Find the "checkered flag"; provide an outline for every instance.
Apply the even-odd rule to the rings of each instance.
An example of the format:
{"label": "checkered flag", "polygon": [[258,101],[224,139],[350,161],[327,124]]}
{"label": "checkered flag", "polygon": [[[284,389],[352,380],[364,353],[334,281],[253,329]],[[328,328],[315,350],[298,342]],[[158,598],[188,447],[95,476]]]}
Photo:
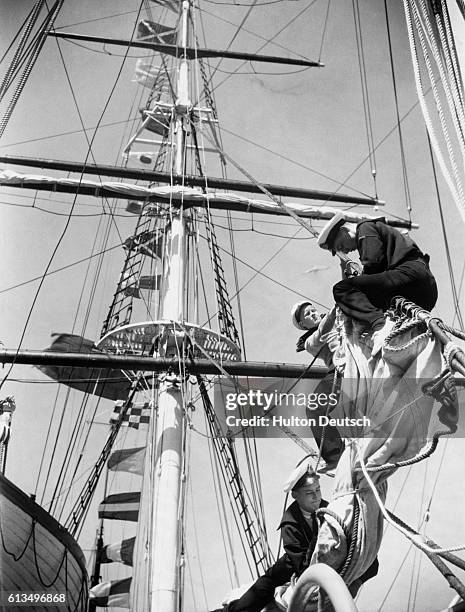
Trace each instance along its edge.
{"label": "checkered flag", "polygon": [[[130,404],[123,418],[122,425],[138,429],[140,425],[146,425],[149,423],[151,411],[151,402],[139,403]],[[115,402],[114,410],[110,418],[110,424],[116,424],[125,405],[124,400],[119,400]]]}

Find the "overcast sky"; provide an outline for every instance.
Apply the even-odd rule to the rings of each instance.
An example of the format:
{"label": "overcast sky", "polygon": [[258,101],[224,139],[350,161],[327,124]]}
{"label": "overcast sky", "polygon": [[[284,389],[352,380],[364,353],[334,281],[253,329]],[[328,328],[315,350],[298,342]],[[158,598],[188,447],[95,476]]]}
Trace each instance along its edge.
{"label": "overcast sky", "polygon": [[[202,0],[197,24],[201,33],[203,23],[210,48],[226,48],[242,19],[246,21],[230,49],[262,52],[320,59],[326,67],[303,70],[267,64],[247,64],[232,76],[238,62],[222,61],[213,81],[226,152],[260,181],[352,193],[378,194],[387,204],[380,213],[408,217],[402,173],[383,7],[381,0],[359,2],[376,158],[376,187],[367,158],[367,147],[351,1],[332,2],[324,35],[327,2],[259,2],[249,16],[247,7]],[[58,194],[2,189],[1,338],[7,348],[16,348],[25,329],[22,348],[41,349],[48,345],[51,332],[75,332],[97,341],[123,259],[122,249],[114,249],[107,257],[91,311],[77,310],[81,294],[87,300],[94,267],[82,263],[47,277],[25,326],[39,283],[30,281],[42,275],[65,227],[72,199]],[[77,109],[86,127],[123,122],[137,113],[140,93],[132,79],[139,50],[123,61],[124,48],[60,42],[61,58],[55,40],[48,40],[2,140],[2,153],[82,162],[88,152]],[[236,254],[279,283],[257,275],[240,294],[248,360],[306,362],[305,355],[295,353],[296,330],[290,325],[289,309],[301,294],[330,308],[332,286],[340,276],[335,260],[316,248],[315,241],[302,230],[290,241],[298,228],[292,220],[234,214],[236,231]],[[390,22],[398,92],[413,220],[421,225],[413,237],[431,256],[431,267],[438,280],[440,293],[436,313],[450,323],[454,320],[449,277],[423,122],[417,102],[401,2],[390,3]],[[410,525],[420,525],[426,503],[432,499],[427,533],[444,546],[465,542],[463,507],[465,502],[461,476],[465,456],[461,439],[442,444],[430,462],[392,476],[387,505]],[[187,540],[190,556],[186,611],[205,610],[201,584],[204,579],[211,609],[229,588],[213,494],[205,438],[193,431],[191,452],[193,501],[189,501],[188,524],[199,537]],[[411,610],[427,612],[444,608],[451,597],[447,584],[425,558],[420,563],[412,551],[404,560],[408,547],[389,527],[380,554],[380,575],[366,586],[358,601],[360,612]],[[6,474],[28,492],[34,491],[57,388],[32,368],[15,366],[1,395],[15,395],[17,404]],[[128,38],[134,26],[138,5],[137,1],[67,2],[56,24],[82,33]],[[272,545],[276,550],[278,525],[283,504],[282,483],[303,452],[288,439],[258,442],[267,521]],[[81,198],[49,269],[55,270],[85,257],[100,244],[106,219],[101,217],[101,201]],[[456,279],[464,272],[463,225],[441,178],[440,187]],[[102,128],[92,147],[96,163],[120,164],[122,149],[132,133],[113,125]],[[32,6],[32,1],[3,0],[1,4],[0,37],[7,44]],[[116,217],[110,228],[109,246],[116,245],[133,231],[134,218]],[[238,262],[239,286],[245,285],[255,273]],[[246,568],[239,551],[237,564],[241,580],[247,581]],[[228,249],[227,233],[218,228],[219,241]],[[321,479],[325,495],[330,496],[331,480]],[[219,165],[211,159],[212,175],[219,176]],[[91,529],[82,546],[90,547],[93,536]],[[174,24],[173,15],[165,15],[163,23]],[[230,167],[230,177],[242,178],[236,169]],[[72,431],[72,415],[66,415],[66,426]],[[100,426],[93,440],[101,439],[104,426]],[[72,405],[79,407],[80,397],[77,393]],[[412,602],[417,579],[416,608]],[[119,212],[124,212],[124,201],[118,201]],[[110,411],[109,404],[101,410],[105,417]],[[203,425],[199,414],[195,416],[199,429]],[[104,107],[116,81],[108,107]],[[270,38],[280,46],[264,43]],[[224,263],[229,276],[232,265]]]}

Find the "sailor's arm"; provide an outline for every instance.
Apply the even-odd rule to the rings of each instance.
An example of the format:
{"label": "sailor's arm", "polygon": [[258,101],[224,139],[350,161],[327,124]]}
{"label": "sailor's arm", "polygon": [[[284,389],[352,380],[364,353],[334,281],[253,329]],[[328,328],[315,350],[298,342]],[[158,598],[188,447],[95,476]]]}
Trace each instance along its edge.
{"label": "sailor's arm", "polygon": [[334,330],[336,315],[336,306],[334,306],[321,320],[317,329],[305,340],[305,350],[314,356],[319,353],[322,358],[326,357],[319,352],[328,344],[330,333]]}
{"label": "sailor's arm", "polygon": [[362,265],[364,274],[372,274],[384,271],[386,258],[384,245],[377,229],[375,222],[371,221],[367,221],[360,224],[357,231],[357,247]]}
{"label": "sailor's arm", "polygon": [[298,526],[291,524],[285,524],[282,528],[283,547],[291,562],[294,570],[297,575],[300,575],[305,568],[305,564],[308,548],[308,543],[304,535],[298,527]]}

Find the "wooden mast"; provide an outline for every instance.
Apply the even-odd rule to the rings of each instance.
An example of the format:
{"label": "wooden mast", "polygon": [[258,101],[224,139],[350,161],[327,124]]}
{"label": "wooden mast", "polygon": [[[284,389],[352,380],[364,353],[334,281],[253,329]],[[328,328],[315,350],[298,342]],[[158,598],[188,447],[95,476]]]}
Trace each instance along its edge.
{"label": "wooden mast", "polygon": [[[180,581],[180,553],[181,549],[180,532],[178,524],[182,473],[182,425],[184,417],[182,405],[182,394],[178,382],[165,379],[160,385],[158,401],[158,424],[152,441],[155,461],[152,484],[153,499],[150,556],[151,567],[150,572],[149,603],[151,611],[176,612],[178,608]],[[184,227],[183,210],[181,206],[177,211],[173,213],[165,260],[161,309],[163,320],[182,321],[184,317],[183,307],[184,267]],[[190,106],[189,93],[189,68],[185,53],[180,60],[177,79],[177,99],[175,103],[175,123],[176,151],[174,165],[175,174],[181,175],[185,172],[184,159],[187,113]],[[182,4],[180,47],[186,50],[188,43],[188,21],[190,9],[189,0],[184,0]]]}

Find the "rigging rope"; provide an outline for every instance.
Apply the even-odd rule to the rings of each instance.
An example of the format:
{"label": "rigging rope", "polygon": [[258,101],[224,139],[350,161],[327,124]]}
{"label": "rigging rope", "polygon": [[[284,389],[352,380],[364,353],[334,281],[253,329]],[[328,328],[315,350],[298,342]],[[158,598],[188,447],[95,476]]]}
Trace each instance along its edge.
{"label": "rigging rope", "polygon": [[6,128],[20,96],[28,79],[47,37],[47,33],[52,27],[62,7],[64,0],[57,0],[52,8],[49,12],[45,23],[41,31],[37,42],[22,74],[16,88],[5,112],[0,122],[0,137],[2,136]]}
{"label": "rigging rope", "polygon": [[403,181],[404,185],[404,191],[406,203],[406,207],[409,214],[409,218],[411,221],[411,200],[406,163],[402,126],[400,115],[396,76],[395,72],[391,34],[389,15],[387,0],[384,0],[385,16],[390,61],[391,75],[396,113],[396,125],[398,132]]}
{"label": "rigging rope", "polygon": [[358,0],[352,0],[353,14],[355,27],[356,41],[358,57],[362,95],[365,123],[365,127],[367,140],[368,156],[371,167],[371,172],[374,184],[375,197],[378,198],[376,176],[377,174],[375,149],[373,131],[369,93],[368,89],[367,74],[363,43],[363,36],[361,23],[359,3]]}
{"label": "rigging rope", "polygon": [[[430,19],[428,9],[424,0],[420,0],[420,4],[424,22],[426,26],[426,32],[441,79],[444,91],[462,155],[463,159],[465,156],[465,145],[464,136],[462,128],[465,124],[465,118],[463,106],[460,99],[462,97],[456,91],[455,86],[451,90],[447,76],[447,68],[449,68],[449,74],[452,78],[452,83],[454,83],[454,74],[451,65],[447,42],[441,35],[442,28],[439,28],[440,34],[440,42],[445,46],[441,49],[439,49]],[[433,91],[435,97],[450,158],[455,161],[445,119],[443,115],[442,105],[434,84]],[[423,42],[422,37],[423,28],[418,30],[431,82],[434,82],[434,74],[430,65],[426,48]],[[414,13],[418,18],[419,23],[420,17],[414,3]],[[444,55],[446,58],[446,67],[444,67],[443,61]],[[440,20],[437,20],[437,25],[440,26]]]}
{"label": "rigging rope", "polygon": [[411,6],[411,0],[403,0],[404,9],[406,20],[416,86],[418,98],[431,140],[432,146],[447,184],[463,220],[465,221],[465,202],[463,198],[463,192],[461,195],[449,172],[439,145],[426,103],[420,72],[413,27],[413,20],[412,11],[415,15],[415,20],[418,26],[420,35],[424,45],[424,41],[416,12]]}
{"label": "rigging rope", "polygon": [[33,7],[25,23],[24,30],[13,57],[9,66],[0,85],[0,101],[2,100],[11,81],[14,73],[20,61],[25,44],[38,20],[39,14],[43,7],[45,0],[38,0]]}
{"label": "rigging rope", "polygon": [[[431,162],[432,166],[436,195],[440,217],[442,231],[445,248],[450,280],[451,284],[452,295],[455,307],[455,315],[457,316],[459,324],[463,332],[465,329],[460,307],[459,294],[457,290],[453,269],[452,261],[445,224],[444,213],[440,193],[432,149],[429,135],[427,135]],[[442,327],[444,331],[448,331],[457,335],[457,330],[443,325]],[[465,340],[465,334],[458,335]]]}
{"label": "rigging rope", "polygon": [[414,538],[408,527],[399,520],[399,522],[393,518],[387,510],[369,474],[359,446],[356,441],[354,442],[358,457],[362,471],[384,517],[390,525],[394,527],[409,539],[416,546],[426,553],[438,554],[457,551],[465,549],[465,545],[460,545],[441,548],[434,548],[424,542],[424,538],[418,534]]}

